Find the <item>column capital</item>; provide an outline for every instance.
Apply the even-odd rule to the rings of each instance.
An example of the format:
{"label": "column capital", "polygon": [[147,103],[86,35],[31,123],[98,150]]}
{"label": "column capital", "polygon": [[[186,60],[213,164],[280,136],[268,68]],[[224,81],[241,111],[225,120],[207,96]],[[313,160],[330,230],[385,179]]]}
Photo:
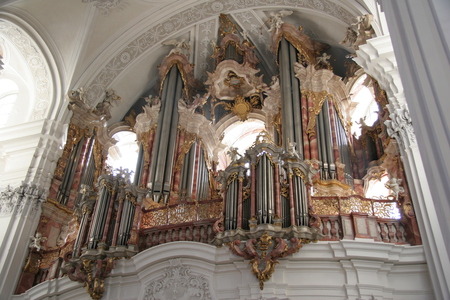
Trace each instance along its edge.
{"label": "column capital", "polygon": [[394,109],[389,116],[391,120],[384,121],[387,128],[387,132],[391,138],[395,138],[398,142],[400,147],[404,150],[410,147],[417,147],[417,142],[409,111],[406,105],[405,105],[398,109]]}

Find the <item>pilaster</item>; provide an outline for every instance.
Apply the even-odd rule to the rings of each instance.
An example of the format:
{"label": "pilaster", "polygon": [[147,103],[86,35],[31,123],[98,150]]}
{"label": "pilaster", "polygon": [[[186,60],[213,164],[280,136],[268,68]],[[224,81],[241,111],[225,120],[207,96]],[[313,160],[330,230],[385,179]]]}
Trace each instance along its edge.
{"label": "pilaster", "polygon": [[386,91],[390,102],[389,109],[391,121],[387,123],[390,135],[398,141],[420,229],[429,268],[437,299],[450,299],[450,249],[448,245],[450,241],[450,203],[447,198],[450,193],[449,179],[450,161],[446,158],[450,144],[450,126],[446,112],[450,110],[448,99],[450,88],[448,81],[450,77],[449,58],[449,48],[443,33],[448,31],[437,12],[450,8],[448,2],[436,0],[422,2],[409,0],[391,1],[380,0],[381,6],[385,13],[391,36],[384,36],[371,39],[357,51],[358,58],[354,60],[363,67],[368,74],[375,78]]}

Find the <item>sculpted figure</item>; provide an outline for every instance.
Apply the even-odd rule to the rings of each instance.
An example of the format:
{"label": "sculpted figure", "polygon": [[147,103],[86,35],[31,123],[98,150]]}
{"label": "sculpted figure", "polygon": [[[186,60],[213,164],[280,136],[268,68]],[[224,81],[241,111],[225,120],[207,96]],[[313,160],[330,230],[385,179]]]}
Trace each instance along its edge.
{"label": "sculpted figure", "polygon": [[167,41],[163,42],[162,41],[162,45],[171,45],[175,46],[169,53],[167,56],[169,56],[172,54],[176,54],[185,55],[183,48],[184,49],[189,50],[190,48],[189,44],[185,43],[185,39],[180,40],[182,41],[178,41],[175,39]]}
{"label": "sculpted figure", "polygon": [[46,237],[42,237],[42,234],[39,232],[37,232],[34,237],[32,236],[30,237],[31,241],[29,247],[33,249],[34,248],[38,250],[36,251],[40,251],[42,247],[41,243],[48,239]]}
{"label": "sculpted figure", "polygon": [[395,197],[396,201],[398,201],[398,198],[399,194],[404,192],[404,188],[400,186],[402,179],[392,178],[386,183],[386,187],[390,189],[391,190],[394,197]]}
{"label": "sculpted figure", "polygon": [[271,32],[275,30],[276,32],[277,33],[278,33],[278,29],[282,27],[280,26],[284,23],[282,19],[285,16],[291,15],[293,12],[294,11],[282,10],[280,12],[276,13],[271,12],[270,14],[271,16],[268,21],[272,22],[271,23],[271,25],[268,31]]}

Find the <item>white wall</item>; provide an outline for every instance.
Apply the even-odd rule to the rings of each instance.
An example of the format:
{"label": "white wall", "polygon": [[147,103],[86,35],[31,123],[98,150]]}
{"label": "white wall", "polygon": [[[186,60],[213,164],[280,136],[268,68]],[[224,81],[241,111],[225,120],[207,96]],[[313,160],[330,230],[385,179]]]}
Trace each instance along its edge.
{"label": "white wall", "polygon": [[[248,261],[231,253],[227,247],[220,248],[195,242],[174,242],[157,246],[140,253],[128,260],[124,259],[118,261],[111,275],[106,281],[103,299],[145,299],[146,288],[157,281],[161,283],[159,290],[171,293],[177,280],[168,275],[169,279],[174,279],[170,288],[164,285],[164,275],[169,269],[173,272],[180,268],[179,263],[188,269],[187,274],[176,278],[195,278],[199,281],[203,280],[207,283],[200,288],[191,290],[201,291],[205,296],[209,290],[210,297],[194,297],[190,299],[342,299],[434,299],[432,288],[421,246],[396,245],[363,240],[358,241],[321,242],[305,245],[298,253],[280,260],[271,279],[265,282],[264,290],[260,290],[258,281],[251,272]],[[81,284],[72,282],[67,277],[45,282],[12,299],[90,299]],[[154,299],[147,295],[147,299]]]}

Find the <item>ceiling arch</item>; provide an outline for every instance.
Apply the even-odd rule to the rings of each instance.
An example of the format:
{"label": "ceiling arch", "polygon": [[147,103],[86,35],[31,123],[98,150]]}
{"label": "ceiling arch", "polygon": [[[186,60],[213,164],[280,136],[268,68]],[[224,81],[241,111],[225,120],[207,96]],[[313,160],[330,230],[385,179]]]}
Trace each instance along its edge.
{"label": "ceiling arch", "polygon": [[[134,37],[124,42],[124,37],[119,38],[117,43],[110,45],[114,50],[109,49],[107,53],[114,53],[108,57],[99,56],[84,73],[74,88],[84,86],[87,92],[87,96],[92,105],[101,100],[107,88],[114,88],[124,101],[113,109],[113,121],[118,121],[122,116],[118,115],[120,111],[124,112],[144,93],[148,91],[156,80],[156,68],[170,49],[166,46],[161,46],[162,41],[174,38],[184,38],[192,43],[190,61],[195,64],[196,77],[201,78],[206,71],[210,71],[212,50],[209,41],[217,36],[218,28],[218,17],[220,13],[229,13],[239,27],[248,31],[251,41],[257,46],[260,58],[270,58],[263,59],[261,64],[262,72],[268,75],[273,74],[276,67],[273,57],[265,47],[270,39],[269,33],[265,30],[263,24],[269,17],[271,12],[275,12],[281,9],[291,9],[295,13],[285,21],[303,26],[305,32],[332,45],[338,46],[345,32],[345,27],[350,23],[355,21],[355,17],[364,9],[359,5],[350,6],[345,3],[324,0],[320,1],[303,1],[281,0],[275,2],[268,0],[254,1],[203,1],[194,5],[190,3],[176,10],[169,15],[162,11],[167,17],[147,27],[140,25],[140,33],[127,31],[126,35]],[[344,46],[339,46],[344,49],[349,49]]]}

